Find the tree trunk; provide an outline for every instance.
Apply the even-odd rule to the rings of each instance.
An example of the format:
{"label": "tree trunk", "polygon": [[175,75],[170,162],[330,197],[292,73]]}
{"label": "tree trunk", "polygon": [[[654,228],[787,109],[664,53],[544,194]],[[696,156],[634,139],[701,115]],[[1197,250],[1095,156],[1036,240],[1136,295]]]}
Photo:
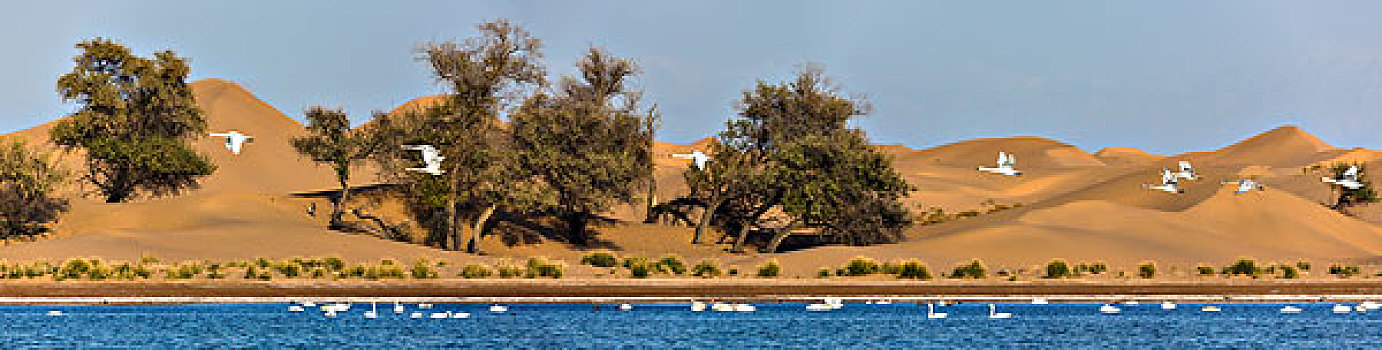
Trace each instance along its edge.
{"label": "tree trunk", "polygon": [[568,234],[572,244],[580,246],[585,246],[588,242],[586,231],[586,227],[588,224],[589,214],[585,212],[576,212],[567,215],[566,219]]}
{"label": "tree trunk", "polygon": [[496,211],[497,205],[489,205],[476,220],[472,228],[470,237],[466,243],[466,251],[473,254],[478,252],[477,246],[477,242],[482,235],[485,226],[494,212]]}
{"label": "tree trunk", "polygon": [[458,210],[459,201],[458,186],[459,181],[456,169],[451,169],[447,172],[449,177],[448,185],[449,185],[446,208],[446,227],[445,232],[442,237],[442,249],[461,250],[461,242],[459,225],[460,221]]}
{"label": "tree trunk", "polygon": [[743,252],[742,248],[747,237],[747,234],[750,227],[749,225],[743,225],[738,228],[737,238],[730,252],[738,253]]}
{"label": "tree trunk", "polygon": [[705,207],[700,219],[698,223],[691,242],[693,244],[699,244],[703,236],[705,229],[709,224],[712,221],[714,213],[723,202],[723,201],[718,198],[712,198],[711,202]]}
{"label": "tree trunk", "polygon": [[776,253],[781,243],[786,237],[790,235],[791,229],[781,229],[775,233],[773,237],[769,243],[762,252],[767,253]]}
{"label": "tree trunk", "polygon": [[649,180],[648,197],[645,209],[645,221],[652,222],[655,220],[654,215],[654,207],[657,205],[658,201],[656,194],[656,177],[655,175]]}
{"label": "tree trunk", "polygon": [[342,218],[345,206],[349,198],[349,185],[345,179],[339,179],[340,191],[333,202],[333,208],[330,220],[329,225],[334,228],[342,226]]}

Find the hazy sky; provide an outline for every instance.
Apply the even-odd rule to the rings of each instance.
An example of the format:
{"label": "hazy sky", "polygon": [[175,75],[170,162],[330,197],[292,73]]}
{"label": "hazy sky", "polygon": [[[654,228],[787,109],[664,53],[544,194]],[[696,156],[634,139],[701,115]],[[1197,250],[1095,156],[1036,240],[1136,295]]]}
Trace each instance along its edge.
{"label": "hazy sky", "polygon": [[1382,147],[1382,45],[1382,2],[1320,1],[1156,1],[1152,2],[1056,1],[780,1],[394,1],[271,1],[4,1],[0,11],[0,131],[7,132],[50,121],[70,112],[53,90],[57,77],[71,70],[74,42],[97,36],[113,38],[142,55],[169,48],[192,60],[192,79],[221,78],[236,81],[295,119],[309,105],[343,106],[358,124],[373,110],[388,110],[416,96],[441,92],[413,51],[421,42],[473,37],[475,23],[508,17],[542,39],[552,75],[573,73],[573,63],[588,46],[596,45],[639,62],[645,71],[637,83],[664,112],[660,139],[684,143],[720,130],[740,92],[758,79],[780,81],[802,62],[819,62],[846,92],[866,96],[875,109],[859,123],[876,141],[924,147],[972,138],[1035,135],[1071,142],[1091,152],[1108,145],[1128,145],[1162,153],[1212,149],[1282,124],[1295,122],[1334,145]]}

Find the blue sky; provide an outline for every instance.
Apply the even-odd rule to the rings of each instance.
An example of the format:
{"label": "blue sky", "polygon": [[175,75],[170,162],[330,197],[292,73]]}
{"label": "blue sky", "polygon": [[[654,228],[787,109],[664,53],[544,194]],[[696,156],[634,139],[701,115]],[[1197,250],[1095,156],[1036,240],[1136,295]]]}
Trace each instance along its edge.
{"label": "blue sky", "polygon": [[1212,149],[1282,124],[1298,124],[1334,145],[1382,148],[1382,54],[1382,2],[1182,1],[1132,2],[1064,1],[833,1],[331,1],[123,1],[119,2],[5,1],[0,10],[0,131],[7,132],[53,120],[71,111],[53,92],[56,78],[71,69],[74,42],[97,36],[113,38],[142,54],[169,48],[192,60],[193,79],[222,78],[239,82],[269,103],[298,119],[308,105],[343,106],[359,124],[374,110],[388,110],[414,97],[441,92],[413,51],[420,43],[474,36],[476,22],[508,17],[544,40],[547,65],[554,76],[574,72],[573,63],[588,46],[596,45],[639,62],[645,71],[636,83],[664,113],[660,139],[685,143],[714,133],[733,112],[733,101],[757,79],[782,80],[803,62],[819,62],[846,92],[867,98],[874,112],[858,122],[877,142],[900,143],[919,148],[973,138],[1027,135],[1055,138],[1093,151],[1108,145],[1126,145],[1164,153]]}

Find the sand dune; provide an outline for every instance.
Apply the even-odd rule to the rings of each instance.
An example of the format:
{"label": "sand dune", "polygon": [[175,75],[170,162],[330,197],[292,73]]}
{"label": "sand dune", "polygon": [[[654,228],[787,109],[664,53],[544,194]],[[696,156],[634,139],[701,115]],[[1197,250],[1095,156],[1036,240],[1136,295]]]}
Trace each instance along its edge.
{"label": "sand dune", "polygon": [[[775,254],[727,254],[722,244],[689,245],[690,227],[638,223],[644,215],[642,203],[618,206],[605,215],[620,221],[599,226],[594,247],[573,247],[543,231],[501,222],[479,243],[486,256],[476,256],[324,230],[324,218],[307,216],[304,207],[315,200],[323,214],[329,205],[322,199],[296,199],[290,194],[334,188],[331,172],[297,156],[287,140],[306,132],[300,123],[231,82],[210,79],[191,85],[213,132],[237,130],[257,138],[238,156],[231,155],[220,138],[198,137],[194,146],[212,158],[221,169],[205,179],[203,188],[179,196],[108,205],[89,198],[77,198],[53,238],[4,246],[0,256],[18,260],[86,257],[131,260],[147,252],[171,260],[204,259],[223,260],[335,255],[358,261],[388,258],[440,257],[455,261],[493,262],[495,258],[553,257],[573,263],[590,250],[603,249],[650,258],[674,253],[689,261],[712,258],[744,270],[772,257],[784,262],[789,274],[810,275],[821,266],[836,266],[859,254],[880,259],[920,258],[939,270],[972,258],[982,258],[997,268],[1026,269],[1056,258],[1127,265],[1150,259],[1167,264],[1222,263],[1244,255],[1264,260],[1375,258],[1382,254],[1382,233],[1373,222],[1382,222],[1382,209],[1360,208],[1350,217],[1325,208],[1330,192],[1306,166],[1341,161],[1382,161],[1376,150],[1336,148],[1294,126],[1281,127],[1217,150],[1167,156],[1151,155],[1131,147],[1108,147],[1093,155],[1063,142],[1034,137],[969,140],[916,151],[901,145],[878,145],[878,149],[894,158],[894,166],[919,189],[906,201],[915,208],[940,207],[951,213],[978,208],[986,201],[1025,204],[1017,209],[913,229],[902,243],[864,247],[829,246]],[[709,138],[689,144],[658,142],[654,145],[658,200],[665,201],[686,194],[682,173],[690,162],[670,155],[708,149]],[[1142,185],[1158,182],[1162,167],[1174,167],[1179,160],[1193,160],[1202,179],[1182,183],[1187,192],[1179,195],[1147,190]],[[994,164],[998,150],[1015,154],[1024,176],[1008,177],[978,172],[974,168]],[[1235,195],[1225,182],[1251,177],[1267,185],[1267,190]],[[11,133],[44,148],[50,123]],[[425,96],[393,109],[392,114],[436,103],[439,96]],[[395,203],[377,209],[397,221],[406,219]],[[355,184],[367,184],[375,180],[366,168],[357,170]],[[63,163],[80,168],[79,156],[67,155]]]}

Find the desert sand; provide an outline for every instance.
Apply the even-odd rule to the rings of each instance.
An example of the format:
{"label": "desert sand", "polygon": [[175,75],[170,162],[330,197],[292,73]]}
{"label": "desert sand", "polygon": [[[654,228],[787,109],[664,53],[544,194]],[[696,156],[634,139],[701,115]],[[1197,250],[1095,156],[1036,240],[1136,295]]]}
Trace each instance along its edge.
{"label": "desert sand", "polygon": [[[176,196],[109,205],[83,195],[80,187],[66,189],[74,204],[50,237],[30,242],[11,242],[0,248],[0,258],[17,261],[96,257],[111,260],[134,260],[147,253],[171,261],[338,256],[353,261],[429,258],[465,263],[544,256],[574,264],[592,249],[654,258],[673,253],[692,263],[707,258],[746,271],[771,258],[784,264],[784,276],[813,276],[820,267],[836,267],[859,255],[881,260],[920,259],[938,272],[974,258],[983,259],[992,270],[1033,271],[1055,257],[1077,262],[1105,261],[1119,271],[1146,260],[1183,270],[1201,262],[1220,266],[1240,257],[1283,262],[1310,259],[1319,267],[1335,261],[1368,262],[1382,255],[1382,210],[1364,207],[1347,216],[1326,208],[1330,189],[1318,181],[1321,173],[1303,171],[1306,166],[1343,161],[1378,162],[1377,151],[1335,147],[1294,126],[1282,126],[1217,150],[1155,156],[1127,146],[1111,146],[1093,154],[1064,142],[1037,137],[968,140],[921,150],[898,145],[877,146],[892,157],[898,170],[919,189],[906,201],[919,212],[934,207],[950,213],[984,208],[985,203],[1023,204],[1014,209],[910,229],[901,243],[861,247],[828,246],[777,253],[727,254],[725,244],[713,244],[720,234],[711,232],[708,244],[690,245],[691,227],[643,223],[642,204],[620,206],[605,214],[614,221],[600,225],[592,247],[573,247],[543,232],[501,222],[481,240],[482,256],[445,251],[417,244],[325,230],[325,214],[331,205],[324,199],[293,196],[333,189],[332,173],[295,154],[287,140],[305,132],[294,110],[287,114],[263,102],[239,84],[221,80],[204,80],[191,84],[213,132],[238,130],[255,138],[238,157],[225,149],[221,138],[203,137],[194,142],[198,150],[211,156],[220,169],[204,180],[201,188]],[[690,162],[670,155],[708,149],[709,138],[690,144],[656,143],[657,200],[666,201],[687,193],[680,173]],[[1182,160],[1193,161],[1202,179],[1182,183],[1187,192],[1179,195],[1142,189],[1142,185],[1158,182],[1160,170]],[[1014,153],[1024,176],[1008,177],[977,172],[976,167],[993,165],[998,151]],[[45,149],[50,123],[9,134]],[[1249,177],[1266,185],[1265,190],[1239,194],[1223,183]],[[435,104],[437,96],[426,96],[399,106],[393,113]],[[376,183],[372,169],[360,167],[351,185]],[[386,202],[376,210],[396,221],[408,219]],[[69,154],[61,157],[65,165],[80,170],[79,156]],[[603,273],[596,269],[577,268],[569,272],[577,276]],[[315,201],[319,215],[309,217],[305,208]]]}

